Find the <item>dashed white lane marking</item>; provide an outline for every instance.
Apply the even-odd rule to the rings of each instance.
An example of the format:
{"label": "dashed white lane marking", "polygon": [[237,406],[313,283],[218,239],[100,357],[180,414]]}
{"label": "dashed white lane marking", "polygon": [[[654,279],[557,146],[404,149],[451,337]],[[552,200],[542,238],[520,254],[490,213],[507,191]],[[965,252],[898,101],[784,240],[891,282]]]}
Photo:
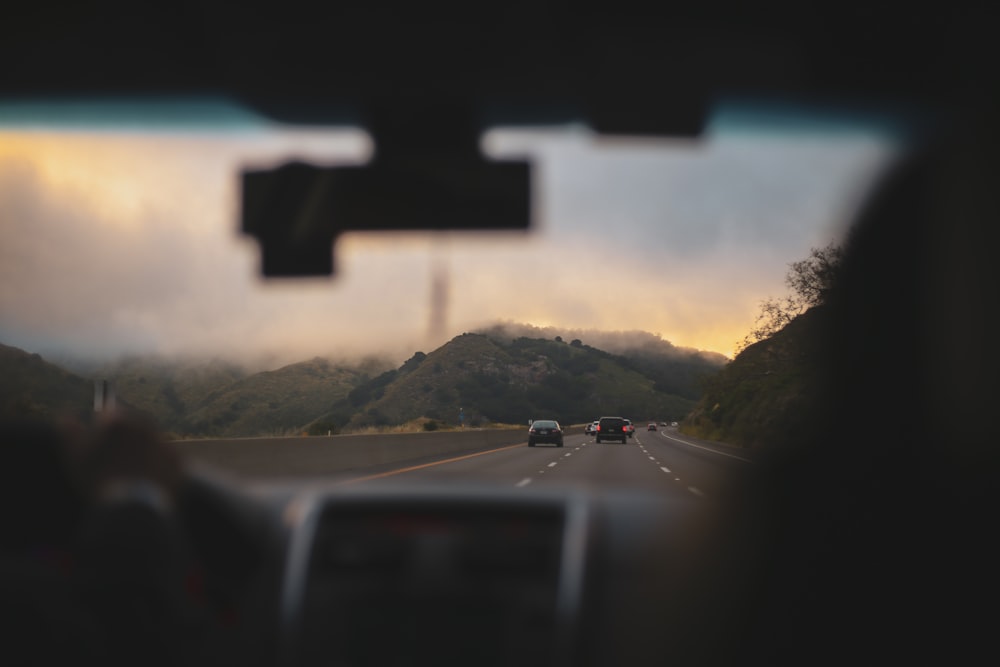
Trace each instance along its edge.
{"label": "dashed white lane marking", "polygon": [[689,485],[688,489],[690,492],[697,496],[702,497],[704,496],[703,492],[702,492],[697,488]]}
{"label": "dashed white lane marking", "polygon": [[531,483],[532,479],[530,478],[524,478],[514,486],[519,487],[523,487]]}
{"label": "dashed white lane marking", "polygon": [[567,453],[563,456],[565,457],[569,457],[573,454],[571,453]]}
{"label": "dashed white lane marking", "polygon": [[671,471],[666,467],[661,466],[660,468],[664,473],[668,473],[668,475]]}
{"label": "dashed white lane marking", "polygon": [[557,462],[552,462],[548,464],[548,467],[551,468],[557,465]]}
{"label": "dashed white lane marking", "polygon": [[653,456],[648,456],[649,460],[652,460],[656,461],[655,460]]}

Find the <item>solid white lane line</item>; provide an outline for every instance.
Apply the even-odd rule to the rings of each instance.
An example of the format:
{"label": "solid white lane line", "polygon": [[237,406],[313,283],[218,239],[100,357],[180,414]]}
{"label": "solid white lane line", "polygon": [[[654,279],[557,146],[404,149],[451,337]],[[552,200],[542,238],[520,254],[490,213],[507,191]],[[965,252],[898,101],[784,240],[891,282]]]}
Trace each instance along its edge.
{"label": "solid white lane line", "polygon": [[704,494],[700,490],[695,487],[689,485],[688,490],[695,495],[700,497],[704,497]]}
{"label": "solid white lane line", "polygon": [[688,446],[693,447],[716,454],[725,456],[749,463],[754,463],[750,460],[739,456],[698,445],[676,438],[674,438],[665,434],[662,434],[663,437],[679,442]]}
{"label": "solid white lane line", "polygon": [[523,487],[531,483],[532,479],[530,478],[524,478],[514,486],[519,487]]}
{"label": "solid white lane line", "polygon": [[548,464],[548,465],[549,468],[553,467],[557,465],[557,462],[552,462]]}
{"label": "solid white lane line", "polygon": [[660,469],[664,472],[669,474],[671,471],[666,467],[662,467],[661,465]]}

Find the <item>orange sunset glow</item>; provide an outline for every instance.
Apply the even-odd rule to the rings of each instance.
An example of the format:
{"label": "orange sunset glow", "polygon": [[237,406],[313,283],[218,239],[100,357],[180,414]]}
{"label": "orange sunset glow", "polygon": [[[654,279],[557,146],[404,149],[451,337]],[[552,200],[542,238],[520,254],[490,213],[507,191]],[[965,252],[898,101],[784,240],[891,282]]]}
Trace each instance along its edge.
{"label": "orange sunset glow", "polygon": [[[237,233],[237,179],[240,169],[298,158],[327,164],[364,162],[371,149],[364,132],[271,129],[224,133],[0,129],[0,231],[3,279],[0,283],[0,341],[33,351],[104,355],[147,353],[171,355],[266,355],[278,362],[322,355],[386,353],[402,357],[445,342],[428,338],[428,313],[434,266],[447,281],[444,338],[502,321],[573,331],[643,330],[677,345],[731,355],[753,322],[760,300],[783,293],[786,266],[841,235],[861,197],[893,152],[886,142],[862,133],[849,138],[718,131],[699,142],[601,142],[580,131],[494,131],[483,142],[489,155],[530,155],[534,158],[537,220],[530,234],[470,234],[344,235],[333,250],[338,273],[333,279],[264,283],[258,278],[258,248]],[[610,246],[619,261],[596,261],[598,249]]]}

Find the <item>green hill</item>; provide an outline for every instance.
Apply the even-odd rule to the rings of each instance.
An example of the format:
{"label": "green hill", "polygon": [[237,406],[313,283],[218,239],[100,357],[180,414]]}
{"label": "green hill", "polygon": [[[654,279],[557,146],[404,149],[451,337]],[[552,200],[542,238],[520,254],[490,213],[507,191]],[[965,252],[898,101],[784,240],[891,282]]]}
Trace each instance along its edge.
{"label": "green hill", "polygon": [[358,382],[360,371],[340,367],[327,359],[316,358],[312,360],[289,365],[276,370],[257,373],[238,380],[206,397],[184,420],[184,431],[209,436],[243,436],[278,435],[298,433],[332,404],[345,397]]}
{"label": "green hill", "polygon": [[654,380],[657,391],[696,400],[701,396],[704,380],[715,373],[729,361],[725,356],[717,353],[676,346],[655,334],[643,331],[605,331],[566,329],[505,323],[494,325],[479,331],[500,343],[506,345],[519,338],[569,341],[571,346],[580,346],[615,358],[617,362]]}
{"label": "green hill", "polygon": [[617,356],[621,358],[623,365],[638,371],[654,380],[654,388],[662,393],[675,394],[691,400],[698,400],[701,396],[705,380],[714,374],[730,360],[720,354],[707,352],[680,349],[668,342],[657,338],[623,349]]}
{"label": "green hill", "polygon": [[37,354],[32,354],[17,348],[0,344],[0,417],[36,417],[46,419],[65,417],[88,419],[93,415],[94,395],[93,381],[82,378],[45,361]]}
{"label": "green hill", "polygon": [[[520,336],[512,338],[494,333],[490,335],[466,333],[428,354],[418,352],[396,369],[384,370],[388,365],[372,358],[351,365],[319,358],[255,374],[238,365],[220,361],[200,362],[152,358],[129,358],[101,366],[87,367],[87,375],[112,380],[119,403],[152,415],[166,432],[175,437],[230,437],[339,432],[401,425],[423,417],[447,425],[477,426],[489,423],[525,424],[529,419],[554,418],[566,424],[587,422],[610,413],[637,420],[679,420],[694,407],[699,378],[721,366],[721,360],[697,351],[680,350],[652,335],[629,331],[627,339],[608,334],[623,353],[613,354],[575,340]],[[0,369],[5,379],[0,397],[6,414],[92,414],[93,383],[16,348],[2,347]]]}
{"label": "green hill", "polygon": [[656,380],[640,372],[641,362],[612,355],[580,343],[522,337],[506,342],[493,336],[469,333],[459,336],[428,355],[418,354],[396,371],[390,371],[360,386],[322,418],[333,423],[346,423],[349,429],[404,423],[422,417],[457,426],[461,417],[465,425],[476,426],[487,423],[521,424],[532,418],[555,418],[566,424],[587,422],[604,414],[619,414],[639,419],[679,419],[694,406],[694,400],[660,390]]}
{"label": "green hill", "polygon": [[764,449],[782,447],[793,443],[815,431],[817,409],[822,399],[824,367],[820,342],[826,313],[826,306],[815,306],[797,317],[771,337],[749,346],[707,383],[703,397],[681,426],[682,431],[691,435],[745,447]]}
{"label": "green hill", "polygon": [[128,357],[114,363],[104,365],[92,371],[96,377],[113,379],[117,395],[137,408],[154,416],[163,429],[174,434],[189,434],[188,416],[199,409],[215,394],[224,390],[247,376],[248,372],[238,365],[220,361],[200,362],[149,357]]}

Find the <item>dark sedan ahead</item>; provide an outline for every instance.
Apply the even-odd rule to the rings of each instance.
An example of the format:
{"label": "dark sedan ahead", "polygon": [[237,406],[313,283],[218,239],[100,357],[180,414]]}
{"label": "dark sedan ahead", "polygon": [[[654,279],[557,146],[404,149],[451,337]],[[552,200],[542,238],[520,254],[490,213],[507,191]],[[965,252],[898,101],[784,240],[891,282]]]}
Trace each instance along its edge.
{"label": "dark sedan ahead", "polygon": [[538,443],[548,443],[555,444],[559,447],[563,447],[563,432],[559,423],[553,420],[535,420],[529,429],[528,442],[528,446],[533,447]]}

